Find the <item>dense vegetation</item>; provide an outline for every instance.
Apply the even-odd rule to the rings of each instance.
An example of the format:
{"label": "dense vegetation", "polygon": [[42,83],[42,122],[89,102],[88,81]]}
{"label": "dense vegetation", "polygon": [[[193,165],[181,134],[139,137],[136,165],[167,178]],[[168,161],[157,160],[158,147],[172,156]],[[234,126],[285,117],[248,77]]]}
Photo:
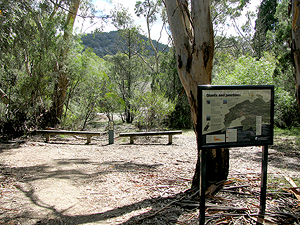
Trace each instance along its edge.
{"label": "dense vegetation", "polygon": [[[23,1],[0,1],[0,131],[4,138],[25,134],[32,129],[58,126],[65,129],[86,129],[88,123],[99,113],[105,113],[111,120],[115,114],[120,115],[124,122],[133,123],[141,129],[153,129],[161,126],[180,129],[192,127],[188,103],[176,70],[176,57],[172,47],[165,49],[164,45],[154,42],[141,35],[139,31],[125,12],[115,15],[113,22],[118,30],[110,33],[98,33],[83,35],[69,35],[72,28],[68,21],[69,9],[73,1],[68,0],[57,2],[46,0],[39,1],[35,0]],[[278,127],[289,128],[298,126],[300,117],[295,96],[295,82],[290,44],[291,19],[288,13],[289,1],[263,0],[257,13],[255,29],[251,27],[252,14],[247,14],[249,19],[240,30],[240,36],[226,36],[220,27],[228,22],[220,17],[226,15],[234,20],[239,14],[230,14],[230,10],[222,13],[223,8],[218,5],[227,1],[213,1],[213,9],[216,48],[214,57],[213,84],[239,85],[252,84],[275,84],[275,122]],[[90,13],[91,5],[83,0],[81,6],[82,13]]]}
{"label": "dense vegetation", "polygon": [[[89,33],[81,37],[82,43],[86,48],[91,47],[96,54],[96,55],[102,58],[106,55],[116,55],[118,52],[120,47],[117,46],[121,44],[118,41],[120,37],[119,36],[119,32],[117,31],[113,31],[109,32],[105,32]],[[169,47],[154,40],[153,39],[154,44],[158,46],[158,51],[168,51]],[[145,46],[145,50],[149,55],[153,56],[154,52],[150,45],[146,44]],[[147,38],[142,35],[138,38],[142,40],[146,43],[147,42]]]}

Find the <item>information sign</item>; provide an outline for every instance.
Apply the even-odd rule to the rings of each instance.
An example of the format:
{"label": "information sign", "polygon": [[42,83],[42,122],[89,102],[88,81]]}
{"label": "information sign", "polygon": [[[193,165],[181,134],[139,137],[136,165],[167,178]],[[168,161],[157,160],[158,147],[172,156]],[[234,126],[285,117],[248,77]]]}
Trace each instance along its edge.
{"label": "information sign", "polygon": [[199,225],[205,225],[205,203],[206,181],[206,153],[208,149],[213,148],[248,146],[262,146],[262,164],[261,187],[259,219],[264,219],[265,210],[267,182],[268,145],[273,145],[273,139],[274,93],[274,86],[269,85],[251,86],[208,86],[198,86],[198,123],[197,127],[198,139],[198,147],[200,159],[200,208]]}
{"label": "information sign", "polygon": [[198,96],[199,106],[198,121],[199,125],[198,130],[200,148],[230,147],[245,146],[252,146],[273,145],[273,122],[274,100],[274,86],[270,85],[266,85],[254,86],[250,85],[242,86],[215,86],[209,85],[201,86],[198,86]]}

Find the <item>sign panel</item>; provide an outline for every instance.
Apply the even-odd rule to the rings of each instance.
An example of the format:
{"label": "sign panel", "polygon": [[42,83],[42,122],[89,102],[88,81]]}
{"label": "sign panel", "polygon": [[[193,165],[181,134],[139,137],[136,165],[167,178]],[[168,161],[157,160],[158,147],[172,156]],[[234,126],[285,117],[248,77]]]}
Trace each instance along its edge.
{"label": "sign panel", "polygon": [[199,103],[198,107],[198,127],[199,143],[201,148],[227,147],[248,146],[271,145],[273,144],[273,126],[274,104],[274,86],[269,85],[257,86],[248,85],[244,86],[222,86],[200,85],[198,88],[198,99]]}

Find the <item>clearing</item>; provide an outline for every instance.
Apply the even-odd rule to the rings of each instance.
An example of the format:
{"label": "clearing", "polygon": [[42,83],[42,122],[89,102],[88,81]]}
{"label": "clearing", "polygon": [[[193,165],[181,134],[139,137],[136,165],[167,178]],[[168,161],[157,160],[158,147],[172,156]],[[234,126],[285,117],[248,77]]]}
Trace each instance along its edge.
{"label": "clearing", "polygon": [[[197,194],[189,190],[196,163],[197,155],[195,134],[191,131],[186,131],[181,135],[173,135],[173,145],[167,145],[167,136],[147,138],[143,137],[136,139],[135,144],[129,145],[129,138],[117,138],[114,144],[108,146],[108,136],[93,138],[91,145],[85,145],[85,140],[77,139],[69,136],[56,138],[45,144],[44,136],[34,136],[5,143],[0,143],[0,224],[160,224],[198,224],[198,214],[197,203],[190,197]],[[208,210],[206,216],[208,223],[217,224],[229,222],[233,224],[254,224],[258,210],[260,187],[261,161],[261,147],[250,147],[248,148],[235,148],[230,151],[230,173],[227,183],[216,195],[207,197]],[[268,182],[266,220],[279,224],[284,223],[299,224],[300,212],[300,201],[296,198],[298,189],[291,189],[291,185],[285,178],[291,179],[300,187],[300,151],[296,144],[296,137],[282,137],[276,139],[276,144],[269,149]]]}

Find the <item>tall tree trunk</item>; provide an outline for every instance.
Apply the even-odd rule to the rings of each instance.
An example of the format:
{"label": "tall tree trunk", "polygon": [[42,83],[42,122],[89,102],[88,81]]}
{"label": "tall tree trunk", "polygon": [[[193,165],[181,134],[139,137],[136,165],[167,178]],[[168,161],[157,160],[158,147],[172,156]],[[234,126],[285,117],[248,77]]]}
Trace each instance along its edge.
{"label": "tall tree trunk", "polygon": [[296,96],[298,104],[299,109],[300,111],[300,14],[300,1],[298,0],[292,0],[292,48],[291,46],[294,62],[295,75],[297,87]]}
{"label": "tall tree trunk", "polygon": [[[212,66],[213,62],[214,46],[213,29],[210,12],[210,0],[192,0],[189,7],[188,0],[165,0],[166,9],[176,51],[177,57],[178,74],[185,90],[189,101],[194,128],[197,137],[198,137],[197,128],[198,103],[197,96],[197,85],[203,85],[210,84],[211,80]],[[228,149],[216,149],[208,151],[207,164],[207,176],[208,182],[214,182],[226,179],[228,174],[229,166],[229,153]],[[192,184],[192,188],[199,187],[199,181],[200,169],[198,156],[198,162],[196,166],[195,172]]]}
{"label": "tall tree trunk", "polygon": [[69,45],[72,34],[74,24],[76,17],[77,12],[80,4],[80,0],[72,0],[69,10],[64,29],[64,35],[63,37],[64,41],[64,45],[61,50],[60,57],[57,68],[58,76],[54,87],[53,100],[52,106],[50,112],[51,110],[51,125],[54,126],[60,123],[63,115],[64,108],[64,104],[67,98],[67,92],[69,80],[68,77],[68,73],[66,67],[66,63],[69,51]]}

